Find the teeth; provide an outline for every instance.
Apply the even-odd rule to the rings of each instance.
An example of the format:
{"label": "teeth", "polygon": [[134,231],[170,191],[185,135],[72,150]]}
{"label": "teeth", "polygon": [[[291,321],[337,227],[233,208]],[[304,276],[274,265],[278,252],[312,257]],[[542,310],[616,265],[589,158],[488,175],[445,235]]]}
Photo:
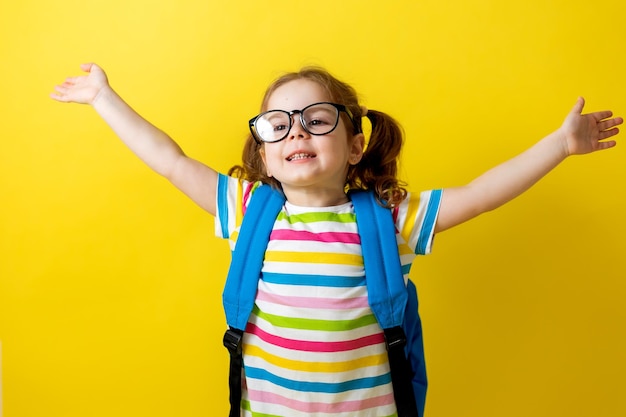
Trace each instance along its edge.
{"label": "teeth", "polygon": [[292,155],[287,159],[290,161],[304,159],[310,158],[313,157],[309,154],[303,153],[300,153]]}

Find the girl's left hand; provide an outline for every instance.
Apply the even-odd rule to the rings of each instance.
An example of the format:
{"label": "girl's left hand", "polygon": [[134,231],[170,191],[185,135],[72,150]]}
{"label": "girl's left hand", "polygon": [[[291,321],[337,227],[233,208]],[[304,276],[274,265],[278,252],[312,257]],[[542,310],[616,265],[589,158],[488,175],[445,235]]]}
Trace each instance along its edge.
{"label": "girl's left hand", "polygon": [[616,135],[620,132],[616,127],[624,122],[621,117],[612,118],[613,114],[611,111],[602,111],[585,114],[581,114],[585,103],[584,99],[580,97],[560,128],[566,142],[566,150],[568,155],[585,154],[614,147],[616,144],[616,140],[605,140]]}

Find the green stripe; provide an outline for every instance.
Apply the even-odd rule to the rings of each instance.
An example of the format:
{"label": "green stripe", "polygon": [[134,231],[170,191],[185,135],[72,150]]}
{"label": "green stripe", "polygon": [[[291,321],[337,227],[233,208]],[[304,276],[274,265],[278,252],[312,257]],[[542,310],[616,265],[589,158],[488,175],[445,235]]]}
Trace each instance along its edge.
{"label": "green stripe", "polygon": [[277,220],[286,220],[289,224],[302,223],[326,222],[349,223],[355,223],[355,215],[352,213],[343,213],[321,212],[317,212],[298,214],[288,215],[282,212],[278,215]]}
{"label": "green stripe", "polygon": [[375,316],[371,314],[361,317],[355,320],[325,320],[317,319],[293,318],[270,314],[263,312],[255,305],[253,309],[253,314],[277,327],[289,328],[305,330],[341,331],[353,330],[373,324],[377,322]]}
{"label": "green stripe", "polygon": [[253,412],[251,409],[250,402],[246,400],[242,400],[241,403],[241,407],[245,410],[251,412],[253,417],[281,417],[276,415],[263,413]]}

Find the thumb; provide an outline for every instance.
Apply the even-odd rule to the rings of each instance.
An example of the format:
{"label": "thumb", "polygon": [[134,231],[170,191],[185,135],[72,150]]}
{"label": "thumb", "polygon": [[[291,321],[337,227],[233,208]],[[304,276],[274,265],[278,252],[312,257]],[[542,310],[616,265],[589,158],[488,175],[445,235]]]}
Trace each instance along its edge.
{"label": "thumb", "polygon": [[81,70],[87,72],[91,72],[92,68],[96,66],[96,64],[92,63],[84,63],[80,65]]}
{"label": "thumb", "polygon": [[585,101],[583,97],[578,97],[578,98],[575,105],[574,106],[571,111],[571,113],[581,114],[585,104]]}

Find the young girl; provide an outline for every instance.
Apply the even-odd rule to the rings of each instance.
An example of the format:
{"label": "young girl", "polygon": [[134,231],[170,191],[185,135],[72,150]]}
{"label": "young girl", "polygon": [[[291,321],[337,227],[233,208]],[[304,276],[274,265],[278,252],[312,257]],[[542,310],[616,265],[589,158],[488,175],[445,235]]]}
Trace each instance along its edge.
{"label": "young girl", "polygon": [[[254,308],[243,340],[245,386],[242,395],[242,415],[303,416],[392,416],[396,412],[384,339],[368,305],[362,254],[353,207],[346,192],[350,188],[374,190],[379,200],[393,211],[403,271],[407,273],[416,254],[429,254],[434,235],[499,206],[518,196],[570,155],[583,154],[613,147],[616,141],[607,139],[617,134],[622,120],[605,111],[582,115],[583,99],[578,100],[560,128],[520,155],[492,169],[466,186],[412,194],[407,192],[396,176],[402,137],[400,126],[386,114],[359,106],[355,91],[323,70],[311,67],[279,78],[267,89],[259,115],[249,120],[250,133],[243,151],[243,165],[232,168],[228,177],[185,155],[171,138],[139,116],[110,87],[104,71],[93,63],[80,67],[89,74],[67,79],[51,97],[59,101],[90,104],[128,147],[156,172],[161,174],[216,218],[216,235],[229,239],[232,249],[250,197],[259,183],[269,183],[283,192],[287,200],[277,218],[268,244]],[[362,117],[368,117],[373,128],[369,139],[361,132]]]}

